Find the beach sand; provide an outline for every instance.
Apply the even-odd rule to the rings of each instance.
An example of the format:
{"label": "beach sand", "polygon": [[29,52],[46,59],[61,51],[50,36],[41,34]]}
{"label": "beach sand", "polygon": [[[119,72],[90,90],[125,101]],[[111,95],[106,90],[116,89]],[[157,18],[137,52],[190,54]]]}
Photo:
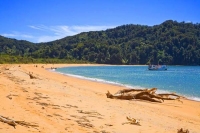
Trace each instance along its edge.
{"label": "beach sand", "polygon": [[[120,100],[107,98],[105,94],[108,89],[112,94],[124,88],[123,87],[86,80],[68,76],[48,71],[44,68],[71,66],[75,66],[77,64],[47,64],[49,65],[41,64],[37,65],[31,64],[16,64],[14,65],[0,65],[0,115],[18,121],[25,121],[39,126],[37,127],[28,127],[17,125],[15,128],[5,123],[0,122],[0,133],[35,133],[39,132],[44,133],[118,133],[177,133],[177,129],[184,128],[182,129],[187,129],[192,133],[200,133],[200,102],[185,99],[181,99],[181,101],[175,100],[168,100],[161,103],[154,103],[145,101],[133,100]],[[140,121],[140,125],[123,124],[129,121],[126,120],[127,115]],[[28,74],[30,72],[37,77],[37,79],[30,79]]]}

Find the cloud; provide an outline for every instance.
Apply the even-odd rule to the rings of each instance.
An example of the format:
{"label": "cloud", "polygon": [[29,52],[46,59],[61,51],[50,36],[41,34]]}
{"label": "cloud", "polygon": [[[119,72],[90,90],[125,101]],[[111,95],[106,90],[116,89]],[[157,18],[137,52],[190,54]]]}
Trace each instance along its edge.
{"label": "cloud", "polygon": [[78,34],[82,32],[96,31],[105,30],[109,28],[113,28],[117,26],[68,26],[64,25],[54,26],[50,26],[40,25],[36,26],[33,25],[29,26],[29,27],[35,30],[39,30],[43,32],[42,34],[44,35],[42,35],[37,37],[37,42],[46,42],[55,40],[63,38],[67,36],[70,36]]}
{"label": "cloud", "polygon": [[59,36],[40,36],[38,37],[37,38],[37,43],[42,42],[47,42],[59,39],[61,39],[61,37]]}
{"label": "cloud", "polygon": [[190,20],[186,21],[186,23],[192,23],[192,21],[188,21]]}
{"label": "cloud", "polygon": [[[19,32],[14,31],[16,32],[9,33],[5,33],[1,35],[3,36],[15,38],[19,38],[23,40],[24,40],[28,39],[33,38],[33,36],[28,34],[24,34]],[[23,38],[24,38],[25,39],[23,39]]]}
{"label": "cloud", "polygon": [[[117,27],[115,26],[88,26],[90,25],[82,26],[74,26],[60,25],[54,26],[36,25],[28,25],[29,29],[25,29],[27,30],[22,32],[14,31],[10,33],[8,33],[0,34],[6,37],[9,37],[14,38],[20,40],[25,40],[36,43],[43,42],[47,42],[52,41],[63,38],[68,36],[72,36],[78,34],[82,32],[97,31],[105,30],[107,29]],[[26,33],[26,34],[23,33],[27,32]]]}
{"label": "cloud", "polygon": [[1,35],[4,35],[2,36],[13,37],[17,37],[15,36],[17,35],[13,34],[8,33],[10,34],[5,33]]}
{"label": "cloud", "polygon": [[39,26],[29,26],[29,27],[37,30],[41,30],[44,29]]}

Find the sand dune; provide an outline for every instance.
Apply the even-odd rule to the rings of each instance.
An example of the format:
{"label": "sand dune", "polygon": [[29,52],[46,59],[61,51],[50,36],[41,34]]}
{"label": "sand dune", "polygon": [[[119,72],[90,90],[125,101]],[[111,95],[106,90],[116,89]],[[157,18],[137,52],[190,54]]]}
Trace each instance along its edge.
{"label": "sand dune", "polygon": [[[187,129],[192,133],[200,133],[200,102],[193,101],[185,99],[181,99],[181,102],[177,100],[166,101],[162,103],[157,103],[135,100],[130,101],[126,100],[108,99],[105,94],[108,90],[113,94],[124,87],[110,85],[67,76],[53,72],[48,71],[44,68],[70,66],[74,66],[74,64],[71,65],[67,64],[50,64],[46,65],[42,64],[36,65],[32,64],[22,65],[24,64],[16,65],[0,65],[0,106],[0,116],[7,117],[16,121],[23,121],[39,126],[37,127],[29,127],[18,125],[14,128],[14,127],[0,121],[0,132],[5,133],[29,133],[33,132],[50,133],[64,133],[68,132],[75,133],[149,133],[177,133],[177,129],[184,128],[182,129]],[[140,123],[140,125],[128,124],[127,116],[137,119]],[[29,72],[33,73],[36,79],[30,79]]]}

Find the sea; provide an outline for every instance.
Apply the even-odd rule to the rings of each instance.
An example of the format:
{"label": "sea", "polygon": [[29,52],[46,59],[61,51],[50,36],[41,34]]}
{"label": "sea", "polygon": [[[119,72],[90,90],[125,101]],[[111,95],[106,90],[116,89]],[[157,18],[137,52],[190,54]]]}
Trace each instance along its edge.
{"label": "sea", "polygon": [[56,69],[55,72],[57,72],[65,75],[72,76],[89,80],[111,84],[115,85],[124,86],[128,88],[142,88],[140,89],[149,88],[158,88],[157,93],[174,93],[185,96],[189,99],[197,101],[200,101],[200,66],[168,66],[168,70],[164,71],[152,71],[148,70],[148,66],[142,66],[122,65],[110,65],[106,66],[85,66],[65,67]]}

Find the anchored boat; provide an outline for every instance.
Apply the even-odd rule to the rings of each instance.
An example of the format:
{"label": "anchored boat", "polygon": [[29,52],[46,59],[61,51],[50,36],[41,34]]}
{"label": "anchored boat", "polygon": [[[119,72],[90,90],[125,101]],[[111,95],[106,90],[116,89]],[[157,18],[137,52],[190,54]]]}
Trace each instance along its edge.
{"label": "anchored boat", "polygon": [[148,70],[167,70],[167,66],[165,65],[149,65],[148,68]]}

